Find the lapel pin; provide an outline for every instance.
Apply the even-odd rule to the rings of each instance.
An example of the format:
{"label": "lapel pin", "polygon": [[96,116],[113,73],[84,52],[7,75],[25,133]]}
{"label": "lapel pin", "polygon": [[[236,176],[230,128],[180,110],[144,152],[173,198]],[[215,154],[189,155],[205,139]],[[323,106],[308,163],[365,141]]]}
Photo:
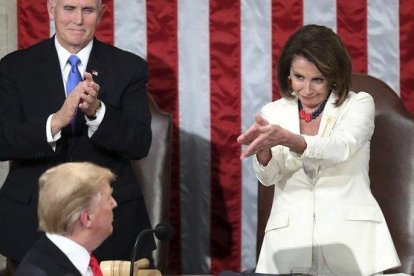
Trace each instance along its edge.
{"label": "lapel pin", "polygon": [[92,74],[95,76],[98,76],[98,71],[94,70],[92,70]]}

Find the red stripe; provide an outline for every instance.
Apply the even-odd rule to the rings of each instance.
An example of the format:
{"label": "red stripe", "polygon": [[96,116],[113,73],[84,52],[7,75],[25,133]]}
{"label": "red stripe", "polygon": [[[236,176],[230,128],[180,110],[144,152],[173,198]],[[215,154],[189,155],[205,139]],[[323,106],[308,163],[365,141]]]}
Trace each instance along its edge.
{"label": "red stripe", "polygon": [[278,89],[277,78],[277,62],[281,51],[284,45],[288,39],[290,35],[300,28],[303,24],[303,2],[295,0],[285,0],[281,1],[272,1],[272,70],[272,79],[273,89],[272,91],[273,99],[277,99],[281,97]]}
{"label": "red stripe", "polygon": [[103,0],[103,4],[105,5],[105,10],[98,27],[96,32],[96,36],[99,40],[109,44],[113,45],[114,41],[114,7],[113,0]]}
{"label": "red stripe", "polygon": [[18,37],[17,37],[19,49],[28,47],[35,43],[45,39],[49,38],[50,34],[49,16],[48,15],[46,1],[36,1],[18,0],[17,5],[17,29]]}
{"label": "red stripe", "polygon": [[180,173],[179,168],[179,133],[178,70],[177,17],[177,5],[176,1],[168,0],[161,0],[157,1],[147,1],[147,58],[150,76],[148,84],[149,91],[154,97],[161,108],[173,115],[173,138],[171,188],[171,200],[170,208],[172,225],[175,229],[176,234],[170,244],[169,267],[173,273],[180,273],[181,269],[180,227],[180,186],[179,177]]}
{"label": "red stripe", "polygon": [[413,41],[414,33],[414,18],[412,12],[414,9],[414,1],[400,1],[399,13],[400,23],[400,28],[399,32],[400,38],[400,96],[405,106],[410,112],[414,114],[414,45]]}
{"label": "red stripe", "polygon": [[216,275],[226,269],[240,271],[241,253],[241,163],[239,159],[240,147],[235,141],[241,130],[241,81],[240,70],[241,66],[240,1],[210,0],[210,52],[211,118],[211,193],[212,197],[211,204],[211,232],[210,236],[211,248],[211,264],[212,274]]}
{"label": "red stripe", "polygon": [[366,0],[355,1],[343,0],[337,0],[337,31],[347,48],[351,57],[354,72],[367,73],[367,4]]}

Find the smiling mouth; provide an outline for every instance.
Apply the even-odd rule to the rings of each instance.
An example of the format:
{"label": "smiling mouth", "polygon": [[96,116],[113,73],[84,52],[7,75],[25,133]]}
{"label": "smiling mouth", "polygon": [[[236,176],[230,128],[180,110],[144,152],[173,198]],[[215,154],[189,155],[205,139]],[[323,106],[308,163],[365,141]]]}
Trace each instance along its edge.
{"label": "smiling mouth", "polygon": [[74,32],[79,33],[83,33],[84,31],[84,30],[70,29],[68,30]]}

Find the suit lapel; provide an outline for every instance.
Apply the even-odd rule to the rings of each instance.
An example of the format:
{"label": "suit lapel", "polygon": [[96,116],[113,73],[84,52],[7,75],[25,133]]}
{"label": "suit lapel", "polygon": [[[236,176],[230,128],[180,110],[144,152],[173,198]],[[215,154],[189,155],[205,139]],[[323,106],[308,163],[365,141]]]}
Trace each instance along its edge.
{"label": "suit lapel", "polygon": [[42,99],[50,103],[54,110],[58,111],[65,100],[65,94],[62,76],[58,57],[56,49],[54,45],[54,36],[47,43],[43,52],[39,58],[39,66],[40,74],[46,87],[46,93]]}
{"label": "suit lapel", "polygon": [[338,98],[336,94],[332,92],[325,106],[325,108],[322,114],[321,122],[319,127],[318,136],[322,137],[326,137],[329,136],[338,117],[341,107],[337,107],[336,108],[335,103]]}
{"label": "suit lapel", "polygon": [[101,98],[102,94],[106,93],[105,92],[105,82],[104,84],[105,77],[107,70],[106,60],[105,57],[102,52],[103,51],[99,41],[98,42],[95,38],[92,50],[89,58],[88,63],[86,70],[87,72],[91,73],[94,80],[100,87],[98,98]]}

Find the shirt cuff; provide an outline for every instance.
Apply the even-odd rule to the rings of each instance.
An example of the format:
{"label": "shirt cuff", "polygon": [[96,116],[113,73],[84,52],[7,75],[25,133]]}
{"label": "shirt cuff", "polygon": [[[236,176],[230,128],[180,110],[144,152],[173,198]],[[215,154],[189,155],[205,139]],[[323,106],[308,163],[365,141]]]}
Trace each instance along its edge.
{"label": "shirt cuff", "polygon": [[104,117],[106,111],[106,107],[104,103],[101,100],[101,107],[100,105],[101,110],[99,111],[97,116],[96,119],[90,120],[85,114],[86,124],[88,127],[88,137],[90,138],[98,128],[102,121]]}
{"label": "shirt cuff", "polygon": [[51,122],[53,114],[50,114],[48,118],[46,124],[46,133],[47,141],[54,151],[56,150],[56,143],[61,137],[61,131],[60,131],[53,136],[52,135],[51,126]]}

